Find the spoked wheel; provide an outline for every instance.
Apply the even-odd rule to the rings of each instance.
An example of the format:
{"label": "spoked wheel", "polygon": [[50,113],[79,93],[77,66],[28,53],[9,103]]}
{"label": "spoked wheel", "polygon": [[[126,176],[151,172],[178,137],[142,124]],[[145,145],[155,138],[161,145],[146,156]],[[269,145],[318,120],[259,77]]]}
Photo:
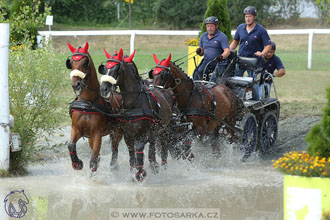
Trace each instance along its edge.
{"label": "spoked wheel", "polygon": [[244,153],[242,160],[243,161],[245,161],[251,154],[251,153],[255,151],[257,143],[258,134],[257,121],[255,116],[251,113],[246,113],[243,117],[241,124],[242,132],[242,136],[241,145],[242,143],[241,149]]}
{"label": "spoked wheel", "polygon": [[278,122],[276,114],[273,112],[267,112],[263,118],[260,128],[260,137],[259,141],[260,145],[260,150],[264,153],[275,148],[275,146],[278,134]]}

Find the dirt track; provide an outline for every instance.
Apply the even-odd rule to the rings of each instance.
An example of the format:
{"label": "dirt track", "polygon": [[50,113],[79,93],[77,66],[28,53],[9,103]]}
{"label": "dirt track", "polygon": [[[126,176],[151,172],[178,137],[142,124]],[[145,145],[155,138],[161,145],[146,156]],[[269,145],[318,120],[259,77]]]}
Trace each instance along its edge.
{"label": "dirt track", "polygon": [[270,155],[264,155],[267,157],[272,157],[277,158],[281,156],[285,152],[293,150],[299,150],[299,151],[307,149],[307,145],[305,141],[305,138],[309,131],[315,124],[320,122],[321,117],[317,116],[294,116],[296,117],[286,118],[279,121],[279,133],[277,141],[277,147],[275,151]]}

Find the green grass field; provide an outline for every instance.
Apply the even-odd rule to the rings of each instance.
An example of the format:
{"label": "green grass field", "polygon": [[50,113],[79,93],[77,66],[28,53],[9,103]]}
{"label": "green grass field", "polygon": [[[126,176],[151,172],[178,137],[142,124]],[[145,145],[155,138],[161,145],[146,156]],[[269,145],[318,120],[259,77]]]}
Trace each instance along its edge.
{"label": "green grass field", "polygon": [[[308,35],[274,35],[270,38],[277,43],[277,48],[276,54],[280,57],[286,69],[286,75],[281,78],[276,78],[275,82],[280,100],[282,105],[281,114],[289,115],[300,114],[311,114],[320,115],[322,112],[322,108],[327,101],[325,95],[325,88],[330,85],[330,37],[327,35],[314,35],[313,44],[313,50],[312,69],[308,71],[307,66]],[[135,58],[135,62],[139,70],[140,74],[148,71],[156,65],[151,54],[155,53],[159,59],[166,58],[170,52],[172,55],[172,61],[187,55],[187,46],[183,43],[192,36],[136,36],[135,41],[135,47],[136,51]],[[70,42],[74,47],[81,46],[87,41],[90,43],[90,53],[96,67],[102,62],[106,60],[103,50],[104,47],[111,55],[116,50],[123,48],[125,54],[129,55],[129,48],[130,36],[104,36],[96,37],[87,36],[83,37],[53,37],[54,46],[59,56],[63,57],[63,68],[65,68],[65,58],[71,54],[65,43]],[[65,96],[72,96],[73,92],[68,81],[68,89],[65,93]],[[186,71],[188,66],[185,64],[181,67]],[[68,76],[67,80],[70,81],[68,72]]]}

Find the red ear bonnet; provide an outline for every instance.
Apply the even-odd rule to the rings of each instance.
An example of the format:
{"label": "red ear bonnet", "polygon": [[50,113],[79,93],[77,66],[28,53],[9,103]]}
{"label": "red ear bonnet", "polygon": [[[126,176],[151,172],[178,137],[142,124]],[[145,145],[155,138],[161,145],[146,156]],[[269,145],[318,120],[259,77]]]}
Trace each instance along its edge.
{"label": "red ear bonnet", "polygon": [[[112,58],[112,59],[120,61],[122,61],[123,56],[123,52],[122,47],[119,52],[119,54],[111,56],[108,52],[106,52],[105,48],[104,50],[106,55],[108,59]],[[118,62],[113,61],[109,61],[108,63],[107,61],[106,67],[109,69],[118,64]],[[116,50],[115,52],[117,52]]]}
{"label": "red ear bonnet", "polygon": [[[73,47],[70,43],[67,43],[67,44],[69,48],[72,53],[78,53],[76,52],[82,53],[87,55],[89,46],[88,42],[86,42],[83,48],[79,48],[79,51],[77,51],[77,49]],[[76,61],[80,60],[83,56],[84,55],[75,55],[71,57],[73,58],[72,59]]]}
{"label": "red ear bonnet", "polygon": [[[157,64],[158,66],[158,64],[162,66],[168,67],[170,63],[171,57],[171,52],[166,60],[162,60],[159,64],[159,61],[156,56],[157,55],[153,54],[154,60]],[[161,72],[164,68],[160,67],[156,67],[154,70],[154,74],[156,75]]]}
{"label": "red ear bonnet", "polygon": [[136,50],[134,50],[130,56],[125,58],[124,57],[124,61],[128,63],[132,63],[133,61],[134,55]]}

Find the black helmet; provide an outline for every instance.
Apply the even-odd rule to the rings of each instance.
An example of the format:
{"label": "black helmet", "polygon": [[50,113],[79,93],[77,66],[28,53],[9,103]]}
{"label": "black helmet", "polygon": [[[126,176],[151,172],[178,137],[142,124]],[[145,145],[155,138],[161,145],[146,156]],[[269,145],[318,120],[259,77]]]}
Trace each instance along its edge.
{"label": "black helmet", "polygon": [[251,14],[256,16],[257,15],[257,11],[255,7],[251,6],[247,6],[244,10],[243,12],[244,16],[246,14]]}
{"label": "black helmet", "polygon": [[207,18],[206,17],[205,24],[212,24],[210,23],[214,24],[218,24],[218,20],[219,21],[217,17],[213,16],[211,16]]}
{"label": "black helmet", "polygon": [[273,50],[276,51],[276,46],[275,42],[271,41],[271,45]]}

